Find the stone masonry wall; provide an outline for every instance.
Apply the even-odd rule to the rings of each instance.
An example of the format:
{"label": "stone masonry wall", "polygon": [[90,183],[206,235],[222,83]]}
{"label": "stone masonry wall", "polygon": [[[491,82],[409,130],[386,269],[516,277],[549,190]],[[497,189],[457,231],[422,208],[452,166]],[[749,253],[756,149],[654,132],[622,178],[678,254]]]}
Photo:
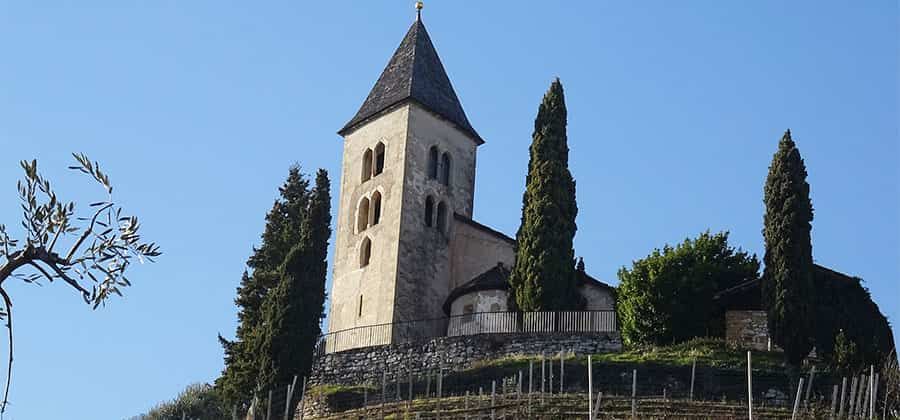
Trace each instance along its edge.
{"label": "stone masonry wall", "polygon": [[729,343],[733,343],[745,347],[763,351],[768,350],[769,340],[767,325],[767,315],[765,311],[727,311],[725,315],[726,327],[726,339]]}
{"label": "stone masonry wall", "polygon": [[327,384],[351,386],[368,381],[380,382],[383,372],[387,372],[389,382],[398,377],[407,379],[411,369],[413,374],[420,375],[443,368],[452,371],[462,370],[471,367],[475,362],[516,355],[554,354],[562,351],[586,354],[619,351],[623,348],[618,332],[603,333],[497,334],[437,338],[426,342],[397,344],[354,349],[322,356],[314,364],[308,386]]}

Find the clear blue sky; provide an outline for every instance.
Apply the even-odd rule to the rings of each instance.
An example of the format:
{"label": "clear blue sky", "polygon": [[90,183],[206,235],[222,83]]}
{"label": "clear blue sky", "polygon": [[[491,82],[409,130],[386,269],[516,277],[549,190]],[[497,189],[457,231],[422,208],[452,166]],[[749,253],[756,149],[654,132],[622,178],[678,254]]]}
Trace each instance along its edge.
{"label": "clear blue sky", "polygon": [[[144,411],[194,382],[212,381],[223,367],[217,332],[232,336],[236,320],[232,301],[245,261],[263,228],[263,219],[290,164],[299,161],[308,171],[325,167],[338,185],[342,141],[335,133],[355,112],[414,18],[412,0],[368,2],[125,2],[113,1],[44,3],[0,0],[0,193],[0,221],[15,226],[20,218],[15,187],[19,160],[35,158],[63,197],[85,203],[103,195],[92,183],[65,170],[72,152],[85,152],[108,168],[120,202],[143,219],[146,237],[161,243],[165,254],[157,264],[135,267],[126,295],[93,312],[65,285],[7,285],[15,300],[17,343],[10,419],[121,419]],[[708,229],[731,231],[732,243],[761,254],[762,191],[768,165],[783,131],[790,127],[807,164],[815,213],[813,244],[816,262],[864,278],[880,307],[896,325],[900,316],[897,289],[900,270],[900,152],[898,140],[898,10],[897,1],[845,2],[801,1],[586,2],[427,1],[423,17],[472,124],[488,142],[479,149],[475,219],[512,235],[518,226],[528,146],[538,103],[553,77],[560,76],[567,91],[572,171],[578,182],[579,215],[576,248],[593,274],[614,285],[617,269],[657,248]]]}

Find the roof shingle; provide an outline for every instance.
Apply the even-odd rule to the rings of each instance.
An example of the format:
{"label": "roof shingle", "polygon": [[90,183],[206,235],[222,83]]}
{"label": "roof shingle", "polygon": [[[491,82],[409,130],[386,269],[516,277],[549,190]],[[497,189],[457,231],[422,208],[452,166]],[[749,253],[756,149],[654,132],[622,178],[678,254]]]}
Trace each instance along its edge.
{"label": "roof shingle", "polygon": [[426,109],[449,121],[479,144],[484,142],[469,122],[426,30],[421,20],[417,20],[411,27],[357,113],[338,133],[343,135],[380,114],[408,100],[414,101]]}

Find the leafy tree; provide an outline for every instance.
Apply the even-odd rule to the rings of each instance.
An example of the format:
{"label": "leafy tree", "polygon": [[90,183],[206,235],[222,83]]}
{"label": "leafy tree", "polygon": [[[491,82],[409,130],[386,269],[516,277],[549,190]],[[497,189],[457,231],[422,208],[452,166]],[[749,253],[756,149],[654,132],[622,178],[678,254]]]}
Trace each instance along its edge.
{"label": "leafy tree", "polygon": [[544,96],[536,118],[524,195],[521,224],[517,233],[517,256],[510,278],[515,306],[524,311],[576,309],[583,302],[577,288],[573,243],[576,227],[577,206],[575,182],[568,168],[567,114],[562,83],[557,78]]}
{"label": "leafy tree", "polygon": [[133,417],[129,420],[180,420],[187,418],[201,420],[218,420],[230,418],[231,414],[223,404],[218,394],[210,384],[194,384],[189,386],[183,391],[174,400],[162,403],[158,405],[145,414]]}
{"label": "leafy tree", "polygon": [[809,185],[806,180],[807,174],[803,160],[788,130],[782,137],[769,169],[764,191],[765,212],[763,233],[765,241],[765,268],[762,282],[763,300],[768,313],[768,329],[774,343],[783,348],[787,362],[794,367],[798,366],[811,350],[813,343],[812,337],[814,302],[816,290],[813,286],[813,267],[811,237],[813,209],[809,196]]}
{"label": "leafy tree", "polygon": [[254,250],[247,263],[252,270],[249,274],[245,272],[238,288],[235,303],[238,307],[238,324],[235,341],[228,340],[220,335],[219,340],[223,347],[225,366],[221,377],[216,380],[216,388],[228,406],[238,405],[245,410],[257,388],[259,369],[259,355],[262,337],[260,328],[263,318],[263,304],[267,296],[280,280],[280,267],[289,251],[300,242],[301,226],[305,217],[310,195],[308,189],[309,181],[301,174],[299,166],[292,165],[285,183],[279,189],[279,196],[266,216],[266,223],[260,246]]}
{"label": "leafy tree", "polygon": [[624,340],[630,344],[667,344],[684,341],[695,337],[724,335],[723,309],[714,304],[713,296],[716,292],[758,277],[759,262],[755,256],[728,245],[728,231],[710,235],[708,231],[701,234],[695,239],[687,239],[676,247],[664,246],[662,250],[656,249],[648,256],[634,262],[630,270],[623,267],[618,273],[619,280],[617,309],[620,329]]}
{"label": "leafy tree", "polygon": [[[9,353],[6,388],[0,407],[0,414],[6,410],[11,379],[13,356],[13,338],[12,299],[4,288],[7,280],[14,277],[27,283],[40,284],[42,279],[52,283],[60,279],[76,290],[86,302],[95,309],[114,294],[121,296],[121,290],[131,284],[125,273],[135,259],[140,262],[151,261],[161,254],[159,247],[152,243],[142,242],[139,233],[140,225],[137,218],[123,215],[122,210],[112,199],[112,187],[107,174],[101,171],[100,165],[83,154],[72,154],[78,164],[69,168],[88,175],[104,189],[107,198],[90,204],[92,211],[90,217],[75,218],[75,203],[59,200],[49,181],[39,174],[36,160],[20,162],[26,176],[18,184],[19,197],[23,211],[21,225],[24,230],[24,240],[12,238],[4,225],[0,226],[0,292],[4,305],[0,319],[5,320],[8,331]],[[69,236],[74,238],[67,246],[61,245]]]}
{"label": "leafy tree", "polygon": [[326,171],[320,169],[316,178],[316,185],[312,192],[308,210],[302,225],[300,242],[288,254],[281,268],[280,282],[266,298],[264,306],[263,343],[259,354],[260,388],[265,389],[291,382],[293,375],[305,376],[309,372],[312,362],[313,351],[320,333],[320,323],[324,314],[325,286],[327,274],[327,253],[328,241],[331,235],[330,196],[330,182]]}

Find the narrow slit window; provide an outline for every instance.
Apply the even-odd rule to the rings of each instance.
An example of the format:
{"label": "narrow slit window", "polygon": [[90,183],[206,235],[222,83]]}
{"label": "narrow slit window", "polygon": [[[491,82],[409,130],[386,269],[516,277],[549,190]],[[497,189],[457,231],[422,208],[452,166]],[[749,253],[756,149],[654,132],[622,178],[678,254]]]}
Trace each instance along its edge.
{"label": "narrow slit window", "polygon": [[364,153],[362,160],[361,182],[364,182],[370,179],[372,175],[372,164],[373,154],[371,149],[367,149]]}
{"label": "narrow slit window", "polygon": [[372,196],[370,206],[371,212],[371,216],[369,222],[369,226],[374,226],[378,224],[380,220],[381,210],[381,201],[382,203],[381,194],[379,191],[375,191]]}
{"label": "narrow slit window", "polygon": [[450,181],[451,169],[451,159],[449,154],[445,152],[442,156],[441,163],[441,172],[440,181],[444,186],[449,186]]}
{"label": "narrow slit window", "polygon": [[434,201],[432,197],[428,196],[425,202],[425,210],[424,219],[426,227],[432,227],[433,225]]}
{"label": "narrow slit window", "polygon": [[436,146],[432,146],[429,151],[427,171],[428,171],[428,179],[438,179],[438,157],[439,153]]}
{"label": "narrow slit window", "polygon": [[382,173],[384,169],[385,161],[385,146],[383,143],[379,142],[376,147],[374,153],[374,177]]}
{"label": "narrow slit window", "polygon": [[360,252],[360,268],[367,266],[369,264],[371,255],[371,241],[368,237],[363,240],[361,245]]}
{"label": "narrow slit window", "polygon": [[437,222],[436,220],[437,229],[442,232],[445,232],[447,223],[446,219],[447,215],[447,206],[444,202],[440,202],[437,207]]}
{"label": "narrow slit window", "polygon": [[359,298],[358,313],[358,317],[360,317],[362,316],[363,304],[363,295],[360,295]]}

